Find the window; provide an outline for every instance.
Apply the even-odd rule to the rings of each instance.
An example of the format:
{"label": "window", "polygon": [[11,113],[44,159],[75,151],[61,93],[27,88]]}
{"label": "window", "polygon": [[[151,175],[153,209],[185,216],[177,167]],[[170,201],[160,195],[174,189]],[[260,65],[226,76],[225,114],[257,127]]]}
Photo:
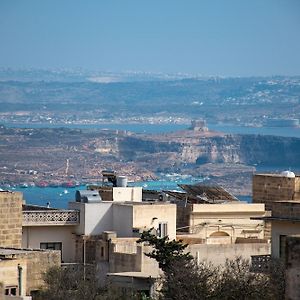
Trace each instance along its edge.
{"label": "window", "polygon": [[61,252],[62,248],[62,243],[60,242],[47,242],[45,243],[40,243],[40,249],[55,250],[60,250]]}
{"label": "window", "polygon": [[168,235],[167,226],[167,222],[160,222],[158,226],[158,230],[157,235],[159,238],[162,238]]}
{"label": "window", "polygon": [[6,287],[5,290],[5,295],[14,296],[18,295],[17,294],[18,287],[16,286],[8,286],[10,287]]}

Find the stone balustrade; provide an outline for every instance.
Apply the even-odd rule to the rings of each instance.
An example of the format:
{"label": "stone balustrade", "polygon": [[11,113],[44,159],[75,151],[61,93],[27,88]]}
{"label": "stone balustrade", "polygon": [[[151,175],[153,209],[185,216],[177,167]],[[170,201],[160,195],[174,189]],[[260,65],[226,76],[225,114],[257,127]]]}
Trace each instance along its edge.
{"label": "stone balustrade", "polygon": [[23,226],[32,226],[53,225],[78,225],[79,223],[79,211],[73,210],[37,210],[35,211],[23,211]]}

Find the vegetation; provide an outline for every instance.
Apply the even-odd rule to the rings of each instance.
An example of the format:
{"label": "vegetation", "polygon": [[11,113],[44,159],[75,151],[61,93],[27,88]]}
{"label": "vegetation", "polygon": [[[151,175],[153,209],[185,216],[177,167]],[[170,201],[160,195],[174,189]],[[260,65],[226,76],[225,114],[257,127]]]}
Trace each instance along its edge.
{"label": "vegetation", "polygon": [[192,260],[194,258],[188,253],[184,253],[184,251],[188,245],[181,242],[183,241],[174,241],[176,240],[169,241],[168,236],[161,238],[159,238],[155,235],[151,233],[152,229],[149,230],[142,233],[138,243],[147,242],[151,246],[153,246],[153,251],[149,253],[145,253],[145,255],[156,260],[159,264],[159,267],[165,272],[169,270],[172,265],[174,261],[180,261],[184,264]]}
{"label": "vegetation", "polygon": [[150,233],[152,231],[146,231],[141,235],[140,242],[147,242],[154,248],[152,252],[145,254],[148,256],[156,259],[164,272],[160,294],[161,300],[183,300],[196,299],[221,300],[233,300],[237,299],[242,300],[279,300],[284,299],[284,270],[282,265],[277,262],[271,262],[268,273],[257,273],[251,272],[250,262],[239,257],[234,260],[227,260],[224,266],[215,266],[206,262],[196,263],[189,253],[183,253],[187,246],[178,241],[170,241],[166,238],[160,239]]}
{"label": "vegetation", "polygon": [[131,290],[123,290],[115,288],[109,286],[101,287],[98,280],[96,268],[92,265],[79,265],[72,268],[51,267],[44,275],[44,279],[46,286],[37,294],[32,298],[35,300],[64,300],[68,299],[77,300],[125,300],[129,299],[136,300],[147,300],[148,298]]}

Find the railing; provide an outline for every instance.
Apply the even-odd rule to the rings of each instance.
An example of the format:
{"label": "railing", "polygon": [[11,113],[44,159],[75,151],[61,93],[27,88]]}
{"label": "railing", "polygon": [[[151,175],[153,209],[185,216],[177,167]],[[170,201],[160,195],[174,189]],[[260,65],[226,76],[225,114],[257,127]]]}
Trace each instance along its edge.
{"label": "railing", "polygon": [[263,273],[268,273],[270,266],[271,260],[271,256],[269,255],[255,255],[251,256],[251,270],[252,272]]}
{"label": "railing", "polygon": [[73,210],[46,210],[44,211],[23,211],[23,226],[30,226],[51,225],[75,225],[79,224],[79,211]]}

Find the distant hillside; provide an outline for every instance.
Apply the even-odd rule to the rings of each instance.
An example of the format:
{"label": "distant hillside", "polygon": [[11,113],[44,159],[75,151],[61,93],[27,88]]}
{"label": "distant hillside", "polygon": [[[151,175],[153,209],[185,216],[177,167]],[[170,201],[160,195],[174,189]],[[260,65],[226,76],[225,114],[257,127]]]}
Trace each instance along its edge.
{"label": "distant hillside", "polygon": [[115,118],[168,115],[187,116],[191,118],[200,116],[210,120],[228,120],[258,123],[265,117],[289,117],[300,118],[300,77],[272,77],[268,78],[221,78],[143,81],[103,83],[83,81],[79,82],[47,81],[0,81],[0,98],[1,112],[13,112],[17,111],[36,112],[53,116],[61,114],[77,114],[78,118]]}

